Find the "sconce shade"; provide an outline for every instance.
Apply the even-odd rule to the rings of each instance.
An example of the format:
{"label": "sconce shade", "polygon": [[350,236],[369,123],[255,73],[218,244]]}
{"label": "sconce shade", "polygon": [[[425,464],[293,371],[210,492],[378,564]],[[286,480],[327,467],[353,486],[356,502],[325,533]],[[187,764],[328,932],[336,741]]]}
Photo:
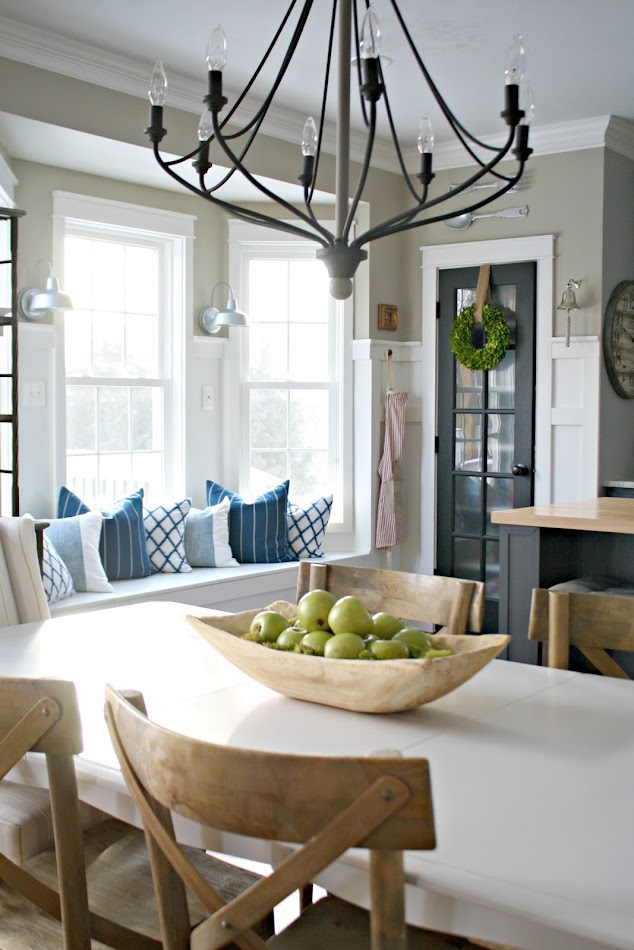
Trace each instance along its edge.
{"label": "sconce shade", "polygon": [[49,269],[49,274],[44,291],[36,288],[28,288],[21,291],[18,296],[18,310],[26,318],[32,320],[42,319],[48,311],[73,309],[73,304],[69,295],[60,290],[58,280],[53,276],[51,264],[47,261],[38,261],[37,263],[46,263]]}
{"label": "sconce shade", "polygon": [[225,307],[220,309],[213,306],[203,308],[199,315],[199,325],[204,332],[210,334],[217,334],[222,327],[248,327],[248,319],[246,314],[238,309],[237,303],[231,287],[227,282],[219,282],[212,290],[211,299],[212,305],[215,289],[222,285],[228,287],[229,293]]}

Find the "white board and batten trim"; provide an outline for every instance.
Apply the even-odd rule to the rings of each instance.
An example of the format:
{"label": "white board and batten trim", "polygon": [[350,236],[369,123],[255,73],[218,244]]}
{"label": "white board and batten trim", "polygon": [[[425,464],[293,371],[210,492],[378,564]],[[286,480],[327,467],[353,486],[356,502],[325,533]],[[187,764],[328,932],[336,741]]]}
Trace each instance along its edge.
{"label": "white board and batten trim", "polygon": [[552,338],[551,343],[552,362],[551,367],[552,392],[550,418],[549,457],[542,460],[542,464],[548,464],[551,488],[550,501],[554,503],[595,497],[598,493],[599,471],[599,404],[601,361],[601,343],[598,337],[571,337],[570,346],[566,347],[564,338]]}
{"label": "white board and batten trim", "polygon": [[436,545],[436,459],[433,440],[437,430],[437,309],[439,270],[493,263],[500,264],[528,261],[536,261],[536,378],[535,435],[535,472],[534,495],[536,505],[552,501],[551,455],[552,359],[551,340],[552,336],[554,248],[555,238],[552,234],[513,239],[458,243],[421,248],[422,262],[422,375],[424,379],[436,380],[436,386],[426,388],[422,401],[421,530],[421,557],[418,569],[424,573],[434,573]]}

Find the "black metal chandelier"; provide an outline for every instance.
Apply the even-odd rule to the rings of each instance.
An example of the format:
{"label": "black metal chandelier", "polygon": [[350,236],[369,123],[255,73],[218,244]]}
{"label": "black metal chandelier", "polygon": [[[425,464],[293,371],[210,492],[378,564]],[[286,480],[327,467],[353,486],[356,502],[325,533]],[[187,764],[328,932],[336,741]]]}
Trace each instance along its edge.
{"label": "black metal chandelier", "polygon": [[[388,0],[407,44],[430,92],[454,134],[473,161],[464,181],[435,196],[430,188],[434,175],[432,164],[434,136],[430,120],[424,115],[419,123],[418,146],[421,167],[415,175],[408,172],[396,131],[383,71],[380,24],[371,0],[331,0],[329,35],[319,121],[309,117],[304,126],[301,147],[303,163],[298,179],[304,189],[304,207],[293,205],[259,181],[246,167],[248,152],[263,123],[305,30],[315,0],[292,1],[266,52],[243,91],[221,119],[221,114],[228,102],[221,89],[228,48],[222,28],[213,29],[207,46],[208,90],[198,128],[198,145],[185,156],[167,161],[160,155],[159,144],[167,132],[163,125],[163,111],[167,90],[167,78],[160,60],[156,65],[150,81],[150,125],[146,130],[159,165],[187,189],[217,205],[232,216],[311,240],[321,245],[316,256],[324,261],[331,280],[331,295],[342,300],[350,295],[357,266],[368,257],[364,246],[372,241],[479,209],[513,188],[519,181],[532,150],[528,146],[528,126],[533,112],[532,95],[525,74],[525,53],[522,38],[516,35],[506,64],[504,110],[500,113],[509,131],[501,147],[491,146],[467,131],[442,98],[414,44],[396,1]],[[400,170],[411,198],[410,206],[352,239],[352,226],[370,168],[377,127],[377,112],[382,101]],[[317,220],[312,207],[320,160],[335,34],[338,48],[338,82],[335,211],[334,234]],[[293,34],[269,93],[254,114],[241,128],[234,128],[235,116],[289,23]],[[268,199],[292,215],[292,220],[283,219],[238,205],[222,197],[222,187],[235,173],[243,176]],[[366,133],[365,153],[353,194],[350,190],[350,110],[353,67]],[[205,179],[212,166],[208,156],[211,142],[218,145],[231,167],[220,181],[208,186]],[[456,209],[455,196],[471,194],[484,175],[494,176],[498,187],[481,198]],[[180,174],[177,167],[191,160],[199,179],[195,185]],[[498,170],[499,163],[513,156],[518,164],[510,175]],[[442,210],[443,201],[453,199],[452,210]]]}

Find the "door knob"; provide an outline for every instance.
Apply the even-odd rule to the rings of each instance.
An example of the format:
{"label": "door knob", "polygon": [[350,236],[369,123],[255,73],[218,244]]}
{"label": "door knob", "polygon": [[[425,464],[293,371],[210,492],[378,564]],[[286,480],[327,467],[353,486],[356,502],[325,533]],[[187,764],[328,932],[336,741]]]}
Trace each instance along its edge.
{"label": "door knob", "polygon": [[524,477],[529,474],[529,470],[525,464],[519,463],[514,463],[511,468],[511,471],[514,476],[520,476]]}

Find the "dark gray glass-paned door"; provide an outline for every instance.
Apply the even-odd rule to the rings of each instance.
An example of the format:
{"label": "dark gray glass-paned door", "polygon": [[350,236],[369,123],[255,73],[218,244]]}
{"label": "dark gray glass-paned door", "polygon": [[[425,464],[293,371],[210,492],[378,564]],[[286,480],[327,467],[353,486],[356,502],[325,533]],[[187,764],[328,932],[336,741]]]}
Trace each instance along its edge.
{"label": "dark gray glass-paned door", "polygon": [[440,301],[438,327],[437,573],[486,582],[485,632],[498,632],[499,528],[490,521],[492,510],[530,506],[533,499],[534,416],[534,305],[535,264],[529,263],[491,266],[490,303],[503,309],[512,328],[512,343],[500,365],[489,371],[471,371],[455,361],[448,339],[454,318],[465,307],[474,302],[479,268],[468,268],[440,271]]}

